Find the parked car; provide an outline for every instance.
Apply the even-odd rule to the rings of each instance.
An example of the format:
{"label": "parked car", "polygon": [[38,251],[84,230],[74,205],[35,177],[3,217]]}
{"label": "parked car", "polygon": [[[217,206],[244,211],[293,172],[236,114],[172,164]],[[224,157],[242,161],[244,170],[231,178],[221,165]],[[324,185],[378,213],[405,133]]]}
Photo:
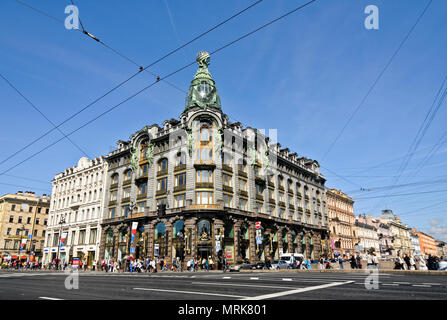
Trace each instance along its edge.
{"label": "parked car", "polygon": [[252,270],[253,266],[248,260],[244,261],[239,261],[229,267],[229,271],[238,272],[241,270]]}
{"label": "parked car", "polygon": [[255,270],[260,270],[267,269],[266,264],[263,262],[259,262],[254,265],[252,265],[252,269]]}
{"label": "parked car", "polygon": [[285,260],[281,260],[277,261],[273,261],[272,264],[272,270],[284,269],[288,269],[289,265]]}
{"label": "parked car", "polygon": [[442,271],[447,271],[447,260],[440,260],[439,263],[439,270]]}

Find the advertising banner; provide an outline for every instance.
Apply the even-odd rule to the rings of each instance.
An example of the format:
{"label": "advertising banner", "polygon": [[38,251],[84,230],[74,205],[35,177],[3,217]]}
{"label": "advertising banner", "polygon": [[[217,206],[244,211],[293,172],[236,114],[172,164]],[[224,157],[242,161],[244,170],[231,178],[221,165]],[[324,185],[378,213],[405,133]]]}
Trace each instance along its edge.
{"label": "advertising banner", "polygon": [[225,256],[228,264],[229,263],[233,263],[234,261],[234,247],[232,246],[225,246]]}
{"label": "advertising banner", "polygon": [[220,251],[221,250],[220,241],[216,241],[215,243],[216,253]]}
{"label": "advertising banner", "polygon": [[61,249],[64,244],[67,237],[67,234],[69,233],[65,232],[63,234],[62,232],[60,244],[60,247]]}
{"label": "advertising banner", "polygon": [[22,239],[21,244],[21,246],[20,251],[21,251],[25,248],[27,241],[27,239]]}
{"label": "advertising banner", "polygon": [[131,236],[131,243],[133,243],[136,232],[138,226],[138,222],[134,222],[132,223]]}
{"label": "advertising banner", "polygon": [[154,256],[157,257],[158,257],[159,253],[159,244],[155,244],[154,247]]}

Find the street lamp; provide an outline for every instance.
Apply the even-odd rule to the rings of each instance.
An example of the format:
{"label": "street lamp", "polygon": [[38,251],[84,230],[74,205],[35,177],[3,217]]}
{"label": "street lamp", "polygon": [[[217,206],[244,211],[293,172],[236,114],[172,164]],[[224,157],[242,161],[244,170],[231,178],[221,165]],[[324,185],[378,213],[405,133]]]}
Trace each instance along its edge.
{"label": "street lamp", "polygon": [[62,231],[62,225],[66,223],[65,219],[66,215],[64,214],[62,214],[59,223],[60,227],[59,234],[59,239],[57,253],[57,262],[56,264],[57,266],[60,260],[59,257],[59,253],[61,245]]}
{"label": "street lamp", "polygon": [[20,259],[20,253],[22,238],[22,231],[25,230],[25,227],[23,223],[18,223],[23,227],[17,230],[19,230],[20,231],[19,240],[20,238],[19,243],[17,257],[18,257],[17,260],[18,260],[17,267],[19,267]]}

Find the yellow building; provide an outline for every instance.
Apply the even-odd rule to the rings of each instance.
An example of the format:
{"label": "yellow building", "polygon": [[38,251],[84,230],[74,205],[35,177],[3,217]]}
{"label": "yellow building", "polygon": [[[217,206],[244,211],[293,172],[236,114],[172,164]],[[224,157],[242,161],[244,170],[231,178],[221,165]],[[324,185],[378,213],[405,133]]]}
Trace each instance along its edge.
{"label": "yellow building", "polygon": [[336,255],[340,254],[348,256],[355,253],[355,245],[358,241],[358,236],[355,223],[356,219],[354,213],[354,208],[353,206],[354,202],[350,197],[339,190],[333,189],[329,189],[326,193],[327,209],[329,220],[329,224],[330,236],[332,244],[333,253]]}
{"label": "yellow building", "polygon": [[[34,192],[27,191],[25,192],[20,191],[15,194],[7,194],[0,197],[0,258],[2,262],[9,261],[13,261],[19,258],[23,261],[40,261],[43,254],[45,235],[50,202],[50,197],[44,194],[42,197],[36,196]],[[21,251],[21,242],[27,242]]]}

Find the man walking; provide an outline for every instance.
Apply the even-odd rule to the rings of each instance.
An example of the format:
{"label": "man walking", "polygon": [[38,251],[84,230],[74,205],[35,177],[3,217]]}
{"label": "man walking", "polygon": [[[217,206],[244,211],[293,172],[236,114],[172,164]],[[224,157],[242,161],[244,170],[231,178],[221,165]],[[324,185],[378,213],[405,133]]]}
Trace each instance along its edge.
{"label": "man walking", "polygon": [[341,254],[338,256],[339,267],[340,269],[344,269],[343,264],[343,260]]}

